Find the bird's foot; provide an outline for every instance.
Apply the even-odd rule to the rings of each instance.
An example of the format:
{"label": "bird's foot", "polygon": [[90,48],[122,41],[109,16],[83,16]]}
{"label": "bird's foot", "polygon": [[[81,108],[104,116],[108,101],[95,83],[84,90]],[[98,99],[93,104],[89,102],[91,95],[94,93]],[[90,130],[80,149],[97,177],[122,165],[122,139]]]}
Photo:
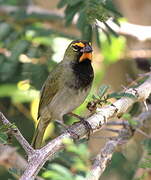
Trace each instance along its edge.
{"label": "bird's foot", "polygon": [[71,112],[69,113],[68,114],[78,119],[82,122],[85,127],[87,131],[88,135],[87,134],[88,138],[87,138],[89,141],[90,135],[93,130],[91,126],[88,121],[87,121],[82,117],[78,115]]}
{"label": "bird's foot", "polygon": [[77,133],[72,130],[67,128],[69,128],[69,126],[67,126],[64,122],[59,120],[55,120],[56,123],[62,127],[63,127],[64,131],[63,129],[62,132],[66,132],[66,131],[73,137],[75,137],[75,139],[79,139],[79,135],[75,134]]}
{"label": "bird's foot", "polygon": [[63,127],[64,131],[69,127],[64,123],[64,122],[59,120],[55,120],[55,121],[59,126]]}
{"label": "bird's foot", "polygon": [[70,129],[67,129],[67,132],[75,139],[79,139],[80,137],[76,132]]}
{"label": "bird's foot", "polygon": [[80,118],[80,120],[83,124],[85,127],[87,131],[87,140],[89,140],[91,133],[92,131],[93,133],[93,130],[91,126],[88,121],[87,122],[84,118]]}

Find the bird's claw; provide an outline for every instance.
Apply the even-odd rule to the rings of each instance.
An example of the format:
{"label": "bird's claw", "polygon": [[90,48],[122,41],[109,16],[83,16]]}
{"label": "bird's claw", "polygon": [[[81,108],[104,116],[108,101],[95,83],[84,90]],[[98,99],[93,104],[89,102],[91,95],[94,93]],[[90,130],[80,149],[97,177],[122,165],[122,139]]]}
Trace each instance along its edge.
{"label": "bird's claw", "polygon": [[70,135],[76,139],[79,139],[81,137],[77,134],[76,133],[76,132],[70,129],[67,129],[67,131]]}
{"label": "bird's claw", "polygon": [[88,134],[87,135],[88,138],[86,139],[89,140],[91,133],[92,131],[93,133],[93,130],[91,126],[88,121],[87,122],[84,118],[80,118],[81,123],[82,122],[86,129]]}
{"label": "bird's claw", "polygon": [[69,114],[69,115],[74,117],[80,120],[80,122],[82,122],[86,129],[88,134],[88,138],[87,139],[89,140],[90,135],[93,130],[91,126],[88,121],[87,121],[82,117],[78,115],[71,112],[67,114]]}

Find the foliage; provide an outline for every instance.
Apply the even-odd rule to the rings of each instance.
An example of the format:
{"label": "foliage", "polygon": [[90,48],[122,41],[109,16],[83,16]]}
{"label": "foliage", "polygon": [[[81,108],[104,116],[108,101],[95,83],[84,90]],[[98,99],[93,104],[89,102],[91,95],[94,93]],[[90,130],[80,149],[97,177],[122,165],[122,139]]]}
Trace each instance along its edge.
{"label": "foliage", "polygon": [[98,105],[101,106],[105,105],[106,104],[111,104],[112,101],[109,100],[113,99],[117,99],[117,100],[124,97],[131,98],[136,98],[136,96],[132,94],[124,92],[114,92],[109,94],[109,93],[106,92],[109,90],[109,86],[107,85],[101,85],[101,87],[99,89],[98,94],[94,95],[92,95],[92,97],[90,101],[88,103],[87,108],[91,111],[97,110],[96,109]]}
{"label": "foliage", "polygon": [[76,17],[77,15],[78,19],[76,23],[77,27],[81,32],[81,37],[87,40],[91,41],[92,39],[93,34],[95,34],[96,41],[100,46],[100,40],[98,34],[98,28],[97,26],[93,26],[93,24],[95,21],[97,19],[102,22],[103,22],[105,26],[115,34],[115,32],[104,22],[110,17],[112,17],[115,22],[117,23],[117,17],[119,17],[121,16],[119,12],[118,13],[112,1],[110,0],[102,1],[104,0],[84,0],[86,1],[80,0],[73,1],[71,0],[60,0],[58,7],[59,8],[65,7],[65,10],[66,26],[72,25],[71,24],[74,20],[75,15]]}
{"label": "foliage", "polygon": [[151,168],[151,140],[150,139],[146,139],[146,141],[145,139],[143,143],[144,145],[144,149],[146,153],[146,158],[143,159],[143,162],[140,163],[140,167],[146,169],[147,168]]}
{"label": "foliage", "polygon": [[[0,25],[0,109],[14,122],[16,126],[20,128],[22,133],[30,141],[34,130],[32,118],[36,119],[35,109],[37,109],[38,103],[39,90],[47,77],[49,72],[56,64],[53,58],[55,53],[54,43],[58,37],[59,42],[55,48],[59,51],[63,51],[64,41],[59,37],[63,37],[69,40],[73,39],[77,39],[77,35],[71,37],[67,32],[66,34],[61,31],[55,31],[47,26],[49,21],[64,20],[62,17],[51,14],[33,13],[29,14],[26,10],[29,1],[27,0],[22,1],[18,0],[1,0],[0,5],[14,5],[20,8],[12,13],[1,14]],[[82,39],[90,40],[94,39],[101,48],[106,65],[116,62],[121,56],[121,50],[123,52],[125,40],[117,35],[105,22],[110,16],[118,25],[118,18],[120,15],[114,5],[112,0],[60,0],[58,7],[61,8],[65,8],[65,19],[67,28],[76,21],[73,20],[77,18],[76,27],[80,30]],[[51,163],[47,163],[41,175],[46,179],[60,180],[62,179],[79,180],[83,180],[89,170],[90,164],[90,153],[85,142],[80,142],[80,144],[75,144],[69,140],[64,141],[65,147],[65,151],[61,152],[56,155]],[[98,105],[110,104],[112,102],[108,101],[112,98],[118,99],[122,97],[136,98],[128,93],[116,93],[108,94],[109,86],[104,85],[100,87],[98,94],[94,95],[89,99]],[[8,127],[0,126],[0,143],[4,144],[9,142]],[[102,21],[108,30],[100,33],[98,28],[95,24],[95,19]],[[123,161],[119,162],[117,156],[112,169],[119,168]],[[15,174],[20,174],[17,169],[9,169],[10,173]],[[85,107],[81,106],[82,107],[78,112],[78,114],[83,113]],[[8,179],[8,177],[5,178],[0,174],[1,179]],[[96,75],[100,82],[100,74]],[[49,131],[53,131],[53,127],[51,127]],[[0,169],[0,173],[5,170]],[[104,74],[102,69],[100,73]],[[19,146],[17,143],[14,147]],[[35,112],[31,115],[31,111]]]}
{"label": "foliage", "polygon": [[[68,139],[66,139],[65,141],[64,139],[65,151],[60,153],[59,153],[57,157],[55,158],[54,162],[48,163],[48,164],[45,170],[42,175],[45,178],[56,180],[61,180],[65,179],[70,180],[84,180],[84,178],[86,175],[89,169],[90,164],[89,160],[90,154],[85,143],[75,144],[74,144],[72,140]],[[73,158],[68,158],[71,157]]]}
{"label": "foliage", "polygon": [[10,129],[15,128],[15,126],[13,123],[10,127],[10,125],[1,125],[0,128],[0,143],[3,144],[7,144],[9,141],[9,137],[10,139],[9,134]]}

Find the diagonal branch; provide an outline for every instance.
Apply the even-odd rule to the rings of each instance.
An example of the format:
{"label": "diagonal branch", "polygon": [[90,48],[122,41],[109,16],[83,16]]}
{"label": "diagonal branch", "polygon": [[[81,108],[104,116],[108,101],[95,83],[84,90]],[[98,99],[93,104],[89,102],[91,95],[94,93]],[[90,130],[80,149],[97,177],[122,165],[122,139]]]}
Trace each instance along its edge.
{"label": "diagonal branch", "polygon": [[18,128],[10,123],[4,115],[0,112],[0,118],[3,124],[5,125],[9,125],[9,129],[11,134],[16,138],[23,148],[28,156],[29,158],[34,152],[34,150],[22,135]]}
{"label": "diagonal branch", "polygon": [[129,128],[125,128],[121,129],[121,130],[118,137],[117,138],[113,140],[109,140],[105,145],[103,149],[101,149],[100,153],[96,156],[95,160],[89,174],[88,175],[86,180],[99,180],[100,177],[108,165],[108,162],[110,162],[111,158],[117,147],[119,145],[126,143],[128,139],[133,137],[134,133],[137,129],[137,128],[141,128],[144,126],[145,122],[150,120],[151,122],[151,104],[149,107],[149,111],[141,113],[139,116],[133,119],[136,123],[137,125],[132,128],[129,127],[131,127],[130,123],[129,126],[127,121],[127,127]]}
{"label": "diagonal branch", "polygon": [[[85,136],[87,134],[87,130],[83,123],[75,123],[67,129],[67,131],[50,142],[46,145],[40,149],[33,150],[31,146],[28,143],[23,137],[20,132],[16,127],[17,131],[12,131],[12,133],[23,147],[28,155],[28,164],[26,168],[24,173],[20,179],[21,180],[30,180],[34,179],[46,161],[54,156],[54,154],[64,148],[64,139],[68,138],[75,139],[81,138]],[[91,116],[85,120],[92,126],[93,132],[100,130],[103,125],[110,119],[113,117],[119,117],[122,115],[121,114],[125,113],[132,104],[138,101],[145,101],[149,96],[151,92],[151,76],[149,76],[147,80],[138,87],[134,88],[131,88],[125,91],[125,92],[133,95],[137,98],[123,97],[112,104],[104,107],[102,108],[97,108],[96,113]],[[9,122],[1,113],[0,116],[1,119],[4,124],[9,124]],[[113,149],[114,151],[114,146]]]}

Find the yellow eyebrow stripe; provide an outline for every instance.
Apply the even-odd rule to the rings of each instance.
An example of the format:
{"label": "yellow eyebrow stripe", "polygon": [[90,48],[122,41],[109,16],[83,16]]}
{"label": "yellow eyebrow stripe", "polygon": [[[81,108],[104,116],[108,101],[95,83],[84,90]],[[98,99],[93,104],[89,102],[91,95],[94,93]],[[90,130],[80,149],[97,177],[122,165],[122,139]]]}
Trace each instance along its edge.
{"label": "yellow eyebrow stripe", "polygon": [[85,47],[85,45],[81,42],[77,43],[72,44],[75,46],[76,46],[76,45],[80,47]]}

